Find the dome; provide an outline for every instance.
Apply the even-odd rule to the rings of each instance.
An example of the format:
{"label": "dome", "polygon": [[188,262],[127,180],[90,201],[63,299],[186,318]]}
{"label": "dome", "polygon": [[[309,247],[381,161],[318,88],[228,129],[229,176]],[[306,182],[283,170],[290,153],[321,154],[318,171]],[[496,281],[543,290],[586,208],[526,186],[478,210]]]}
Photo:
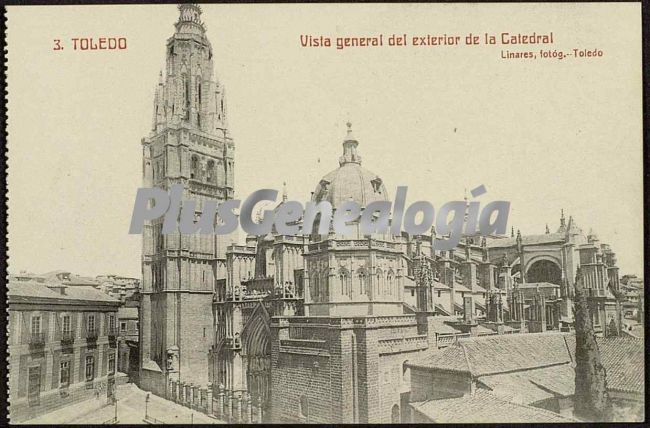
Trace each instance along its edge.
{"label": "dome", "polygon": [[376,201],[389,201],[387,191],[382,179],[375,174],[361,167],[361,159],[356,150],[358,142],[352,135],[351,124],[348,123],[348,133],[343,143],[344,152],[339,161],[340,167],[324,176],[317,185],[312,198],[314,202],[328,201],[335,209],[345,202],[351,200],[357,202],[361,207],[365,207],[370,203]]}

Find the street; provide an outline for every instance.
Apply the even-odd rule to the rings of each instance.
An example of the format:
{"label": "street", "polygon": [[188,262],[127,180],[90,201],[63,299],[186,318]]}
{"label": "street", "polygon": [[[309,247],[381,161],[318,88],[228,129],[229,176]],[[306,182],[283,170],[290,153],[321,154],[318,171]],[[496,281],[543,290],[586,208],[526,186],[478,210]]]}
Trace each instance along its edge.
{"label": "street", "polygon": [[[166,424],[214,424],[223,422],[196,411],[151,394],[146,408],[148,416]],[[118,385],[117,392],[117,414],[118,424],[142,424],[145,414],[145,404],[147,392],[140,389],[133,384]],[[78,424],[101,424],[112,420],[115,416],[115,405],[108,405],[95,411],[90,412],[67,421],[67,423]]]}

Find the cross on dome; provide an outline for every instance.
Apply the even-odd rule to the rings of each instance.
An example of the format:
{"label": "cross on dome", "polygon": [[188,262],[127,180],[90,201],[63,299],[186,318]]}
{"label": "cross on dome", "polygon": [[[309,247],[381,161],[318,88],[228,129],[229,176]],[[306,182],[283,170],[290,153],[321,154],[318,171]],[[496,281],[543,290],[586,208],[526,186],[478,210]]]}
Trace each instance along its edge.
{"label": "cross on dome", "polygon": [[346,141],[357,141],[355,137],[353,136],[352,131],[352,124],[349,120],[346,124],[348,129],[347,130],[347,134],[345,140]]}

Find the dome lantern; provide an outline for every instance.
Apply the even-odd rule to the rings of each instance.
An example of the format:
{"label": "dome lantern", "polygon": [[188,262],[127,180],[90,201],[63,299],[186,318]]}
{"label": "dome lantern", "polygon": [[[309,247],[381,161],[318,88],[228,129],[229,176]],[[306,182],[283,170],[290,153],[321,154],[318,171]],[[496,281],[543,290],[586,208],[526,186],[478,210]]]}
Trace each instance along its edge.
{"label": "dome lantern", "polygon": [[352,133],[352,126],[351,122],[347,122],[347,134],[343,143],[343,155],[340,157],[339,162],[340,166],[349,163],[354,163],[361,164],[361,156],[357,152],[358,142]]}

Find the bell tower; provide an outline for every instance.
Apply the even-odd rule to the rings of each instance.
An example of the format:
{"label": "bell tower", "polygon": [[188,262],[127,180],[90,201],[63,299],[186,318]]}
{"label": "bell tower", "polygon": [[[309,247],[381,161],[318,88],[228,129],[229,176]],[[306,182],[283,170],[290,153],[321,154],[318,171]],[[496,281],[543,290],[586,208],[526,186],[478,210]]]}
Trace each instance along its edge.
{"label": "bell tower", "polygon": [[[160,72],[154,98],[152,127],[148,136],[142,139],[143,155],[143,186],[167,189],[176,184],[183,184],[183,199],[196,202],[196,217],[200,216],[206,201],[231,199],[234,194],[234,142],[228,132],[225,89],[214,75],[212,46],[206,36],[206,28],[201,19],[201,7],[195,4],[178,5],[179,15],[174,34],[166,42],[166,68]],[[142,274],[142,296],[140,314],[140,354],[141,366],[140,381],[144,387],[160,395],[165,396],[169,380],[204,385],[208,382],[209,351],[214,339],[212,300],[217,279],[225,277],[225,250],[232,237],[200,234],[182,235],[178,232],[162,235],[162,218],[146,223],[143,237]]]}

